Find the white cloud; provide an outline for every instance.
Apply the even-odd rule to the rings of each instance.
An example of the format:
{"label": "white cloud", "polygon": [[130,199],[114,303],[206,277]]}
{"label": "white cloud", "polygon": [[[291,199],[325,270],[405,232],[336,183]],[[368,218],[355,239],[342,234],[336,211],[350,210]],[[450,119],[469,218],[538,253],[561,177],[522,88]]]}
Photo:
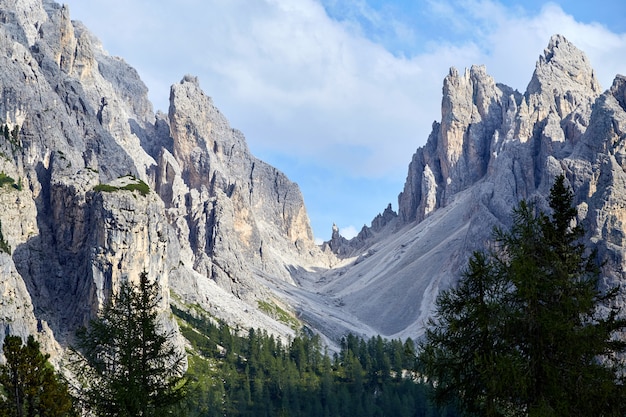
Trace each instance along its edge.
{"label": "white cloud", "polygon": [[339,230],[340,235],[347,239],[350,239],[356,236],[358,233],[357,229],[352,225],[342,228],[340,228],[340,232]]}
{"label": "white cloud", "polygon": [[[305,158],[319,158],[322,164],[346,165],[344,172],[355,175],[374,176],[386,173],[392,164],[400,159],[406,164],[415,148],[422,111],[415,98],[429,91],[430,85],[421,83],[422,64],[419,60],[398,59],[379,45],[356,35],[344,26],[330,19],[316,2],[301,1],[298,8],[286,8],[280,3],[271,4],[271,12],[253,21],[232,52],[208,63],[210,72],[219,75],[221,85],[214,85],[209,90],[224,88],[224,95],[237,100],[236,111],[243,105],[256,114],[244,131],[257,138],[263,147]],[[436,118],[438,105],[433,105],[430,112],[431,118]],[[399,146],[389,147],[389,139]]]}

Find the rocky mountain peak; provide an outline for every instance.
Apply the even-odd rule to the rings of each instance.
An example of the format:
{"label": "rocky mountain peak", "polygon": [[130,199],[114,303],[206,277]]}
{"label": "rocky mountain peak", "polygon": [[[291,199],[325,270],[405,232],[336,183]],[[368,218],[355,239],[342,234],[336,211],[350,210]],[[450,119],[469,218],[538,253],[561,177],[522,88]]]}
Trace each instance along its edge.
{"label": "rocky mountain peak", "polygon": [[521,99],[520,94],[506,86],[499,84],[488,74],[485,66],[474,66],[462,73],[452,67],[444,80],[442,89],[441,122],[433,124],[433,129],[426,145],[413,156],[404,190],[399,197],[399,216],[405,222],[418,221],[422,220],[438,208],[446,205],[454,196],[484,176],[487,171],[492,154],[492,143],[495,137],[500,137],[500,130],[510,108],[514,108]]}
{"label": "rocky mountain peak", "polygon": [[444,79],[442,105],[442,114],[437,152],[441,163],[441,170],[442,180],[445,181],[448,195],[463,189],[469,184],[484,175],[489,151],[489,143],[483,140],[485,134],[494,130],[501,120],[501,104],[503,92],[496,84],[493,78],[487,74],[486,67],[474,65],[461,76],[455,68],[451,69],[449,75]]}
{"label": "rocky mountain peak", "polygon": [[601,88],[589,61],[585,54],[563,36],[558,34],[552,36],[547,47],[539,58],[532,78],[527,88],[527,96],[538,95],[557,102],[553,104],[562,117],[569,113],[581,102],[596,98],[601,92]]}
{"label": "rocky mountain peak", "polygon": [[[69,9],[50,0],[0,0],[0,114],[4,115],[0,123],[0,173],[7,182],[0,183],[0,225],[10,253],[0,253],[0,288],[8,288],[0,305],[0,343],[6,330],[23,335],[39,333],[44,343],[71,339],[75,326],[84,325],[124,280],[135,280],[144,269],[162,284],[166,310],[170,290],[186,302],[191,300],[209,310],[240,318],[245,310],[256,311],[255,299],[268,299],[269,291],[260,277],[268,277],[293,284],[292,271],[329,265],[334,255],[321,252],[314,242],[303,198],[297,185],[276,169],[251,155],[242,133],[232,128],[193,75],[172,86],[169,114],[154,114],[144,85],[136,71],[119,58],[109,56],[98,41],[80,22],[70,20]],[[214,292],[222,294],[219,304],[231,310],[217,309]]]}
{"label": "rocky mountain peak", "polygon": [[[244,173],[231,171],[241,171],[237,165],[229,161],[235,158],[250,154],[241,132],[231,128],[227,120],[214,104],[211,98],[206,95],[201,89],[197,77],[186,75],[180,82],[171,86],[169,117],[170,121],[174,155],[183,168],[185,179],[192,188],[198,188],[203,184],[208,187],[214,176],[228,178],[232,172],[241,180]],[[222,183],[218,185],[223,189],[227,188],[228,184],[219,178],[215,178]]]}
{"label": "rocky mountain peak", "polygon": [[620,105],[623,110],[626,111],[626,76],[618,74],[615,78],[613,83],[610,89],[610,93],[613,95]]}
{"label": "rocky mountain peak", "polygon": [[[533,190],[540,180],[543,162],[548,155],[562,156],[571,151],[577,142],[581,140],[589,121],[593,103],[600,94],[600,87],[586,55],[561,35],[553,35],[538,62],[527,90],[523,95],[505,85],[496,83],[483,66],[473,66],[461,73],[453,67],[444,79],[441,118],[441,123],[435,123],[427,144],[413,156],[404,189],[399,198],[399,215],[404,222],[421,221],[437,209],[448,205],[457,194],[473,185],[498,165],[512,163],[499,157],[507,149],[526,143],[533,144],[535,152],[517,163],[522,171],[517,177],[517,190]],[[502,206],[510,206],[511,201],[506,201]]]}
{"label": "rocky mountain peak", "polygon": [[283,173],[254,157],[249,150],[242,133],[231,127],[227,119],[201,89],[197,78],[188,75],[171,87],[169,116],[172,151],[162,149],[157,178],[157,188],[165,203],[183,249],[185,263],[241,298],[253,298],[262,290],[254,277],[257,270],[291,282],[290,268],[294,265],[304,267],[328,265],[328,259],[315,244],[301,193],[297,185],[289,180]]}

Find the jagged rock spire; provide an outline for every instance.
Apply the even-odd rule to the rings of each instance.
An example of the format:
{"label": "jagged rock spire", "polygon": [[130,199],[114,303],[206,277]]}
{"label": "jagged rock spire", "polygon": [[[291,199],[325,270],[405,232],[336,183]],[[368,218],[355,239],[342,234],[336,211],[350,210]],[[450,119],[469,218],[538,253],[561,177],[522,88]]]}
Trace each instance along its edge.
{"label": "jagged rock spire", "polygon": [[587,97],[590,93],[596,96],[601,93],[601,88],[589,61],[585,54],[563,36],[557,34],[552,36],[547,47],[539,58],[532,78],[527,88],[527,94],[562,95],[569,91],[573,94],[580,95]]}

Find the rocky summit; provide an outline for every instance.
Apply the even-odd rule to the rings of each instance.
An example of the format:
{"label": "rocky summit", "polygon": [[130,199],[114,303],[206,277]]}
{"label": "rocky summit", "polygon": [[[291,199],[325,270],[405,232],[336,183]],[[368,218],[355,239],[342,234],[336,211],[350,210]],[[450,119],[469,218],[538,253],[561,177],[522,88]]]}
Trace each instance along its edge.
{"label": "rocky summit", "polygon": [[36,335],[45,350],[57,358],[71,341],[76,329],[93,317],[124,280],[136,281],[143,270],[161,285],[164,313],[171,304],[197,308],[238,328],[260,327],[280,336],[292,335],[295,327],[305,326],[326,336],[329,345],[347,333],[418,338],[438,292],[455,282],[471,252],[484,246],[494,225],[509,225],[511,208],[522,198],[536,200],[542,208],[554,177],[563,172],[575,193],[579,216],[602,260],[605,285],[624,282],[626,219],[626,78],[618,75],[610,88],[603,92],[585,55],[561,35],[550,38],[524,94],[496,82],[482,65],[461,72],[453,68],[444,79],[441,122],[435,122],[427,143],[412,156],[396,213],[389,206],[352,240],[346,240],[334,229],[331,242],[315,245],[300,189],[281,172],[251,155],[243,134],[232,127],[192,75],[171,86],[169,114],[154,113],[144,85],[136,71],[119,58],[106,54],[98,40],[79,22],[71,20],[68,8],[49,0],[0,0],[0,262],[0,340],[7,334]]}
{"label": "rocky summit", "polygon": [[[453,67],[443,81],[441,121],[435,122],[426,144],[413,155],[404,188],[398,199],[399,210],[396,218],[388,214],[378,217],[351,242],[342,242],[339,235],[327,244],[341,246],[337,253],[349,253],[355,258],[350,264],[307,278],[306,287],[324,295],[325,300],[341,309],[343,318],[349,317],[365,331],[390,337],[414,337],[421,334],[438,292],[452,284],[461,274],[473,250],[484,249],[491,236],[493,226],[509,226],[511,209],[522,199],[534,200],[540,208],[547,209],[546,197],[555,177],[564,173],[575,194],[579,220],[588,232],[589,244],[597,249],[603,263],[604,285],[620,285],[624,280],[624,200],[626,196],[624,156],[626,110],[624,96],[626,78],[618,74],[609,90],[603,92],[584,53],[562,36],[555,35],[549,41],[523,94],[495,81],[482,65],[460,72]],[[316,324],[323,327],[327,321],[322,313],[307,311]],[[377,225],[386,218],[382,228]]]}
{"label": "rocky summit", "polygon": [[98,311],[123,280],[136,280],[144,270],[161,284],[165,310],[174,299],[184,304],[197,304],[211,313],[242,327],[263,327],[280,334],[292,332],[291,328],[258,311],[257,300],[271,300],[275,297],[264,283],[265,276],[293,284],[292,272],[301,269],[328,268],[336,257],[315,245],[300,189],[281,172],[251,155],[242,133],[230,127],[227,120],[200,89],[196,77],[186,76],[171,88],[169,114],[154,114],[146,89],[136,71],[119,58],[109,56],[91,33],[79,22],[71,21],[68,8],[48,0],[0,1],[1,125],[0,151],[2,252],[0,256],[2,289],[0,339],[6,334],[38,334],[49,350],[66,344],[78,326],[84,325]]}

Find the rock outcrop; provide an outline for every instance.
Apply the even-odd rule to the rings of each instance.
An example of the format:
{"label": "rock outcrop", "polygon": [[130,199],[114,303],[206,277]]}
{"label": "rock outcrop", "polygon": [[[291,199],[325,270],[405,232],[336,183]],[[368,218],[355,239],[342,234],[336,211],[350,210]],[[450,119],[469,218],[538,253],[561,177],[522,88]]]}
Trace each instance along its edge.
{"label": "rock outcrop", "polygon": [[546,184],[553,172],[546,172],[544,166],[548,155],[560,160],[569,153],[585,132],[594,102],[600,93],[600,88],[586,57],[562,36],[555,35],[540,58],[525,94],[521,94],[504,85],[498,84],[486,73],[485,67],[474,66],[461,75],[453,68],[444,81],[441,123],[435,123],[427,144],[413,156],[404,189],[399,198],[399,214],[404,222],[421,221],[437,208],[445,206],[459,192],[473,185],[488,173],[495,179],[495,172],[501,175],[496,187],[503,196],[491,204],[497,217],[504,218],[517,198],[525,198],[536,192],[540,182]]}
{"label": "rock outcrop", "polygon": [[172,154],[164,148],[161,154],[156,187],[166,204],[168,214],[182,247],[189,248],[185,260],[193,269],[214,280],[237,295],[246,298],[249,291],[259,292],[259,284],[254,277],[256,271],[291,281],[290,269],[298,267],[328,266],[320,262],[321,252],[313,242],[313,236],[299,188],[281,172],[252,156],[241,132],[231,128],[226,119],[201,90],[197,78],[186,76],[180,83],[172,86],[169,118],[171,122]]}
{"label": "rock outcrop", "polygon": [[[170,292],[184,296],[177,301],[198,303],[215,314],[239,320],[237,310],[251,310],[247,320],[286,334],[292,331],[259,316],[255,300],[270,296],[264,281],[268,277],[293,284],[292,274],[296,271],[328,266],[335,255],[324,253],[315,245],[300,189],[281,172],[252,156],[241,133],[231,128],[226,119],[200,89],[196,78],[188,76],[172,87],[170,114],[154,114],[144,85],[136,71],[119,58],[108,56],[96,38],[79,22],[71,21],[68,8],[49,0],[1,0],[0,5],[0,134],[0,225],[8,253],[0,254],[1,282],[5,296],[0,307],[0,339],[6,334],[37,334],[50,352],[71,340],[77,326],[83,325],[98,311],[123,280],[136,280],[144,270],[161,284],[164,311],[169,308]],[[234,297],[229,302],[213,302],[210,294],[197,295],[196,290],[213,291],[218,287],[222,298]]]}
{"label": "rock outcrop", "polygon": [[[610,89],[603,94],[585,54],[560,35],[554,35],[540,57],[526,92],[522,94],[494,81],[482,66],[474,66],[462,73],[453,68],[444,80],[441,122],[435,122],[427,143],[413,155],[404,188],[398,199],[399,209],[397,220],[372,237],[362,251],[348,252],[355,258],[347,265],[314,278],[328,303],[341,306],[344,317],[351,316],[351,323],[361,323],[364,333],[380,333],[392,337],[414,337],[420,335],[438,292],[452,284],[460,275],[467,258],[473,250],[482,249],[491,236],[493,226],[508,226],[511,210],[520,199],[532,199],[543,209],[547,209],[546,197],[556,175],[564,173],[576,196],[579,218],[586,228],[591,244],[597,249],[603,265],[603,281],[605,286],[620,286],[624,279],[626,180],[624,155],[626,119],[626,79],[618,74]],[[350,328],[345,324],[326,325],[329,332]],[[310,319],[324,327],[323,319],[314,313]],[[340,245],[344,249],[363,243],[348,241]]]}
{"label": "rock outcrop", "polygon": [[333,253],[342,259],[357,255],[361,253],[378,240],[390,233],[393,233],[398,225],[398,215],[392,208],[390,203],[385,210],[377,215],[372,221],[369,227],[364,225],[358,234],[353,239],[347,239],[341,235],[338,227],[334,223],[332,229],[331,239],[322,244],[322,251]]}

